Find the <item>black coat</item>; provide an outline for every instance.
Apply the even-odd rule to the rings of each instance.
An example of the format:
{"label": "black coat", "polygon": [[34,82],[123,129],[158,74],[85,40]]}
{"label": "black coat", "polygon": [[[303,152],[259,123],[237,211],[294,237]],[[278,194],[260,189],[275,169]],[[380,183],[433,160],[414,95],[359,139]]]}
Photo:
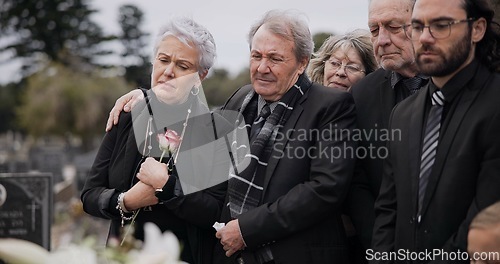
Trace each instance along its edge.
{"label": "black coat", "polygon": [[396,90],[392,88],[390,82],[392,71],[385,70],[381,68],[368,75],[353,86],[351,90],[356,106],[357,118],[357,125],[359,130],[364,132],[371,133],[370,136],[364,137],[359,141],[359,147],[365,149],[374,148],[376,155],[372,157],[368,156],[359,158],[356,162],[355,170],[346,205],[346,212],[351,219],[356,230],[357,237],[360,241],[363,248],[356,254],[362,254],[364,259],[364,250],[370,248],[373,230],[373,226],[375,217],[374,208],[375,201],[378,195],[382,179],[383,165],[383,161],[386,154],[386,141],[374,136],[376,131],[378,133],[388,129],[390,114],[396,102]]}
{"label": "black coat", "polygon": [[[312,83],[309,89],[299,100],[281,131],[289,136],[277,138],[266,169],[263,192],[259,206],[244,213],[238,217],[240,228],[247,247],[241,254],[246,263],[255,263],[255,251],[264,246],[269,246],[276,263],[347,263],[348,259],[346,238],[341,218],[341,208],[348,190],[354,165],[354,157],[342,155],[345,148],[356,147],[354,142],[347,138],[342,138],[336,129],[352,130],[355,126],[355,109],[351,94]],[[248,85],[238,90],[226,103],[225,110],[238,111],[243,99],[252,87]],[[219,242],[216,246],[214,263],[235,263],[238,252],[230,258],[226,257]],[[220,222],[227,222],[231,220],[228,206],[224,207]],[[303,133],[319,133],[319,139]],[[320,154],[321,149],[326,149],[327,153]],[[330,150],[334,151],[336,158],[332,156]],[[335,152],[335,148],[340,148],[340,153]],[[302,152],[310,150],[309,155]]]}
{"label": "black coat", "polygon": [[376,216],[373,244],[374,250],[388,252],[404,249],[414,252],[437,249],[466,252],[468,227],[472,219],[479,211],[500,199],[500,102],[500,75],[491,72],[477,62],[473,62],[457,74],[441,89],[446,99],[451,93],[455,94],[452,101],[445,105],[446,116],[442,124],[436,156],[424,198],[421,221],[419,224],[416,217],[418,204],[418,183],[426,105],[430,104],[429,85],[423,88],[417,95],[409,97],[394,108],[390,121],[390,128],[401,130],[401,139],[388,142],[390,157],[384,163],[384,173],[379,196],[376,202]]}
{"label": "black coat", "polygon": [[[166,185],[174,183],[175,188],[169,188],[168,200],[163,203],[152,206],[152,211],[143,210],[137,215],[135,237],[142,238],[142,227],[145,222],[155,222],[162,231],[171,230],[182,243],[182,259],[194,263],[210,263],[213,245],[215,241],[215,231],[212,227],[213,223],[219,219],[222,205],[226,189],[227,181],[207,189],[184,196],[178,175],[172,175]],[[138,180],[134,177],[143,159],[136,142],[131,113],[121,113],[119,122],[105,135],[83,189],[81,197],[86,212],[94,216],[111,220],[109,237],[119,237],[121,219],[116,206],[116,198],[118,194],[127,190]],[[186,131],[185,139],[181,150],[186,147],[193,148],[202,144],[215,141],[214,129],[212,126],[216,123],[223,123],[218,115],[212,119],[212,114],[205,114],[190,119]],[[133,122],[143,123],[150,116],[142,114],[135,118]],[[218,155],[211,155],[209,162],[213,164],[219,164]],[[194,156],[185,157],[181,152],[179,159],[192,159],[187,162],[197,162]],[[157,148],[158,142],[154,136],[152,146]],[[141,135],[145,134],[145,127],[138,126],[144,130],[137,133]],[[144,103],[135,108],[146,109]],[[200,109],[204,106],[198,104],[196,109]],[[211,175],[212,171],[206,171],[207,175]],[[222,165],[227,167],[221,170],[228,171],[227,165]],[[193,164],[193,168],[201,168]]]}

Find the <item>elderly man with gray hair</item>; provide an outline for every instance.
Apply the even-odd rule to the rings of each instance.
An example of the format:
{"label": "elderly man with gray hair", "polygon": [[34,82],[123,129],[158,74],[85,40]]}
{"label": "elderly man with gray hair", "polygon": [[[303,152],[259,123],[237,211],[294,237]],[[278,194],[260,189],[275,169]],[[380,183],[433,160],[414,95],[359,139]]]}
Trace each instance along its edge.
{"label": "elderly man with gray hair", "polygon": [[[357,147],[348,135],[355,125],[355,109],[353,100],[350,94],[311,82],[304,72],[312,54],[314,45],[307,24],[297,12],[271,10],[252,27],[249,34],[251,83],[237,90],[224,105],[223,111],[239,111],[249,125],[250,144],[250,165],[241,171],[231,170],[226,198],[227,206],[223,208],[221,221],[227,225],[215,234],[221,240],[215,251],[214,263],[348,263],[346,236],[341,218],[341,210],[349,185],[354,166],[354,157],[345,150]],[[252,136],[259,123],[263,123],[263,127]]]}

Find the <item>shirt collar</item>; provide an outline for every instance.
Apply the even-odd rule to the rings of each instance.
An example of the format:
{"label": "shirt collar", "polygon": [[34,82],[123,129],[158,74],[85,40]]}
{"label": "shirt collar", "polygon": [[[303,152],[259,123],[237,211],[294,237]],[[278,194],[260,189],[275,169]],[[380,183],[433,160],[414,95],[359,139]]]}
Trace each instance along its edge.
{"label": "shirt collar", "polygon": [[395,89],[396,84],[401,80],[405,78],[400,74],[394,71],[393,71],[391,75],[391,76],[390,80],[392,89]]}
{"label": "shirt collar", "polygon": [[259,115],[261,111],[265,104],[268,104],[270,108],[271,112],[272,113],[277,105],[278,103],[279,102],[275,102],[269,103],[263,98],[259,95],[258,96],[258,110],[257,115]]}
{"label": "shirt collar", "polygon": [[[392,89],[396,89],[395,88],[398,82],[404,79],[408,79],[402,75],[394,71],[392,71],[390,79]],[[426,82],[429,78],[428,76],[423,75],[419,73],[416,76],[424,80],[420,86],[421,87],[423,87]]]}
{"label": "shirt collar", "polygon": [[[451,103],[461,89],[467,85],[474,76],[476,71],[479,66],[478,60],[473,60],[471,63],[455,74],[441,89],[446,101]],[[436,89],[438,88],[431,82],[431,90],[433,86]],[[431,91],[432,92],[436,90]]]}
{"label": "shirt collar", "polygon": [[[272,113],[277,105],[278,103],[278,101],[269,103],[263,98],[259,95],[258,96],[258,110],[257,114],[259,115],[262,109],[266,103],[269,104],[269,105],[271,112]],[[313,84],[312,83],[309,79],[305,73],[304,73],[300,75],[297,81],[294,85],[301,87],[308,87]],[[305,90],[302,88],[302,92],[303,91]],[[293,87],[289,88],[292,89]]]}

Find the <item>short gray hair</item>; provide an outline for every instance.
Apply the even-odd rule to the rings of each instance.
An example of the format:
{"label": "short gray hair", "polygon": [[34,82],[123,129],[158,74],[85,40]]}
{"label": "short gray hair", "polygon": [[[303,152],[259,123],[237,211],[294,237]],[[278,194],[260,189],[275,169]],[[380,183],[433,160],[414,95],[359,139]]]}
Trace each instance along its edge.
{"label": "short gray hair", "polygon": [[191,46],[191,42],[199,53],[199,67],[198,71],[200,74],[210,69],[214,64],[216,56],[216,45],[213,36],[207,29],[190,18],[184,17],[171,18],[163,27],[161,27],[156,39],[153,51],[152,61],[154,61],[159,48],[160,43],[168,36],[174,36],[186,45]]}
{"label": "short gray hair", "polygon": [[291,10],[271,10],[263,14],[265,15],[251,27],[248,37],[249,44],[251,48],[253,38],[258,29],[265,24],[268,29],[273,33],[281,37],[294,42],[295,44],[294,50],[296,58],[300,61],[304,58],[310,59],[314,48],[314,43],[307,23],[304,18],[303,14],[297,11]]}

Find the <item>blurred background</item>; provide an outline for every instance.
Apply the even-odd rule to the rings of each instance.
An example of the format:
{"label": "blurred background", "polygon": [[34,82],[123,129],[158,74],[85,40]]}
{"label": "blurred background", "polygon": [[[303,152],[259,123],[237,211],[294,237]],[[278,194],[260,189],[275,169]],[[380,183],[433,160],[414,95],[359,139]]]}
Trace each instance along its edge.
{"label": "blurred background", "polygon": [[[148,0],[133,2],[118,0],[105,1],[87,0],[0,0],[0,173],[16,173],[47,172],[52,174],[53,193],[51,247],[56,248],[63,243],[78,242],[88,235],[98,234],[101,242],[107,233],[106,223],[86,215],[81,208],[79,193],[101,140],[109,110],[119,96],[135,88],[150,86],[150,59],[155,34],[167,16],[185,15],[193,18],[212,32],[217,44],[218,56],[216,64],[203,84],[208,103],[212,108],[221,105],[235,89],[249,82],[247,33],[252,23],[266,11],[274,8],[299,10],[306,13],[317,49],[329,35],[342,33],[357,28],[367,28],[367,10],[368,0],[332,1],[311,0],[307,1],[274,0],[234,1],[225,0],[215,1],[180,1]],[[499,16],[500,12],[500,0],[493,0]]]}

